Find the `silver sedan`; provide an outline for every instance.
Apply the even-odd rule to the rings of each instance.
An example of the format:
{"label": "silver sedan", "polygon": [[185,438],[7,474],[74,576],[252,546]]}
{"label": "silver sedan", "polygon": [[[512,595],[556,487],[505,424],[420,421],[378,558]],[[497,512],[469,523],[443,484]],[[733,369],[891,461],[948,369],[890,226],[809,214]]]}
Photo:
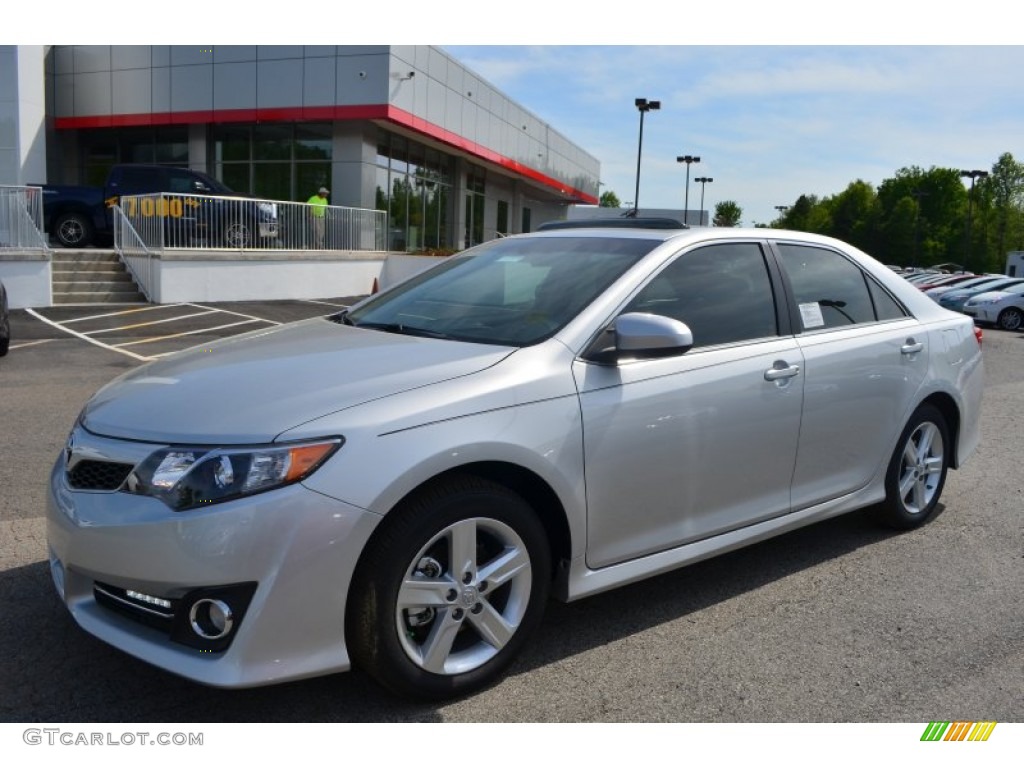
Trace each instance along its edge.
{"label": "silver sedan", "polygon": [[188,678],[223,687],[253,686],[346,670],[355,664],[401,695],[433,698],[462,695],[492,682],[506,670],[540,622],[548,597],[571,601],[869,505],[887,525],[912,529],[931,518],[949,469],[961,466],[977,448],[983,373],[981,341],[970,318],[944,310],[886,267],[842,242],[800,233],[757,229],[635,230],[594,228],[535,233],[486,243],[336,315],[237,337],[148,364],[108,384],[86,404],[51,474],[48,519],[51,570],[58,592],[82,628],[135,656]]}

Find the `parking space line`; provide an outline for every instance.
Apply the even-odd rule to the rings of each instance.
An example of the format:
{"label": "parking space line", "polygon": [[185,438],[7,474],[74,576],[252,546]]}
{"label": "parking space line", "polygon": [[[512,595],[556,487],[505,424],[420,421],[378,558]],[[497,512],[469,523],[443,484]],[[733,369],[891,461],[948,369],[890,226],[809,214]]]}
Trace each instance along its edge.
{"label": "parking space line", "polygon": [[160,305],[141,307],[89,316],[70,319],[62,322],[66,324],[117,316],[166,308],[173,308],[183,306],[182,304],[175,304],[171,305]]}
{"label": "parking space line", "polygon": [[282,324],[281,322],[269,320],[251,315],[231,310],[210,307],[193,303],[189,304],[189,305],[200,309],[211,310],[233,314],[242,317],[249,318],[250,320],[278,325]]}
{"label": "parking space line", "polygon": [[305,303],[309,303],[322,305],[341,308],[347,308],[351,305],[347,304],[341,304],[323,301],[315,300],[307,300],[301,300]]}
{"label": "parking space line", "polygon": [[49,319],[41,315],[31,308],[25,308],[26,313],[49,325],[96,346],[107,350],[125,355],[140,361],[146,362],[153,359],[130,351],[118,349],[117,347],[106,344]]}
{"label": "parking space line", "polygon": [[194,313],[153,321],[109,328],[105,328],[86,333],[91,336],[99,334],[121,331],[148,326],[172,322],[180,320],[213,314],[219,310],[210,310],[206,311]]}
{"label": "parking space line", "polygon": [[9,348],[10,350],[14,350],[33,346],[50,342],[56,339],[42,339],[18,344],[12,344]]}
{"label": "parking space line", "polygon": [[234,323],[208,328],[198,329],[190,331],[147,338],[119,344],[114,346],[119,350],[124,347],[150,343],[177,338],[205,333],[248,324],[257,323],[267,323],[271,321],[262,320],[258,318],[252,318]]}

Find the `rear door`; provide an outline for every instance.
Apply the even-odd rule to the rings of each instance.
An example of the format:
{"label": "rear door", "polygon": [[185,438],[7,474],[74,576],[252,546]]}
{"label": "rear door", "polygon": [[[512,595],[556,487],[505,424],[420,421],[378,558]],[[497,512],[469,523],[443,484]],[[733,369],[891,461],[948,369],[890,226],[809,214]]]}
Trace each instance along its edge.
{"label": "rear door", "polygon": [[876,281],[847,256],[829,247],[793,242],[775,242],[774,246],[794,300],[796,335],[805,363],[803,416],[793,482],[793,509],[798,510],[863,489],[890,455],[890,447],[902,429],[928,368],[929,341],[916,320]]}

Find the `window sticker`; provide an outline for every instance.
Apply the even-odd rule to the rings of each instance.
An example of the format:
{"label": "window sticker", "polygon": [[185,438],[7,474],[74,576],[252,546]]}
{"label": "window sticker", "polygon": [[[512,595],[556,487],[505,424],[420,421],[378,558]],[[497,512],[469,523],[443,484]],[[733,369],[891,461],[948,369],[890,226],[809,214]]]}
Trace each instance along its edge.
{"label": "window sticker", "polygon": [[821,327],[825,325],[825,323],[819,303],[815,302],[803,303],[799,305],[803,326],[806,329]]}

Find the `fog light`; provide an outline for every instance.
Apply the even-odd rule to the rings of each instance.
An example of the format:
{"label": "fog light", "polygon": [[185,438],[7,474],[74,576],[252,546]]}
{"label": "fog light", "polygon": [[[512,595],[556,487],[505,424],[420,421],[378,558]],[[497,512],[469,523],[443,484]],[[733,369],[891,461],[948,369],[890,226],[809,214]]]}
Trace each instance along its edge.
{"label": "fog light", "polygon": [[189,614],[190,625],[194,633],[205,640],[218,640],[225,637],[231,632],[234,622],[233,614],[228,604],[221,600],[205,598],[196,601],[191,607]]}

